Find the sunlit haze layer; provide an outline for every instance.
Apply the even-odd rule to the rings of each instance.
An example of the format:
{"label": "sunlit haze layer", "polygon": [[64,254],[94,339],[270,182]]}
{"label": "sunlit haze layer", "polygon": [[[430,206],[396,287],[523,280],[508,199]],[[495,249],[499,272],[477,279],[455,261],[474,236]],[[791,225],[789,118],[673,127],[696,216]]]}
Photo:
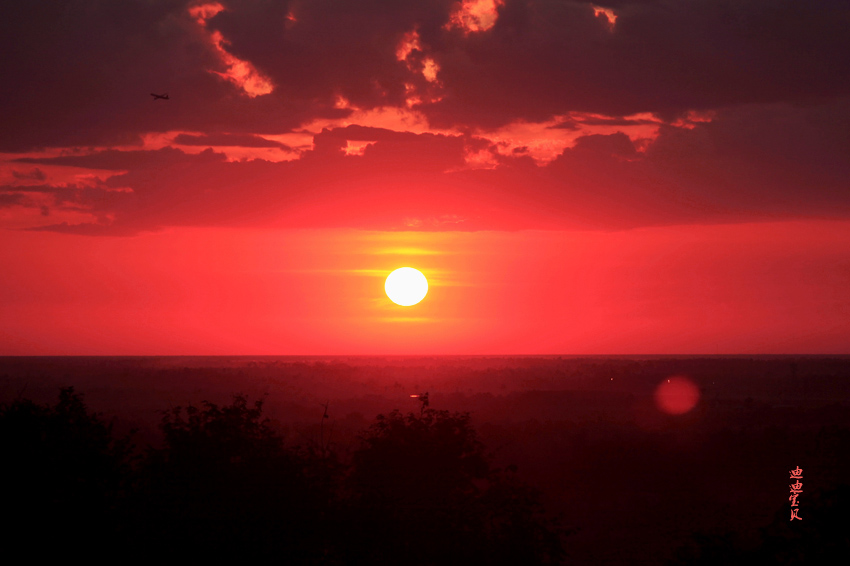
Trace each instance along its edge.
{"label": "sunlit haze layer", "polygon": [[[119,3],[23,1],[5,11],[0,28],[0,108],[0,355],[347,354],[618,354],[850,353],[850,73],[850,13],[844,1],[804,2],[681,0],[674,2],[498,0],[396,2],[131,0]],[[427,298],[407,308],[392,303],[382,288],[388,273],[401,266],[415,267],[429,280]]]}

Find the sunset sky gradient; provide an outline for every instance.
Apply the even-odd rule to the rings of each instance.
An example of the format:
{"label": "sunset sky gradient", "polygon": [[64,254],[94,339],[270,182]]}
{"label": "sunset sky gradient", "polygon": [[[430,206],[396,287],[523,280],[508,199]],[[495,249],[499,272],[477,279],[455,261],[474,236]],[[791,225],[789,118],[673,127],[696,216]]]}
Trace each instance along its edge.
{"label": "sunset sky gradient", "polygon": [[[152,354],[617,354],[850,353],[850,6],[844,0],[611,0],[605,4],[563,0],[233,0],[229,2],[52,0],[14,3],[0,22],[0,109],[0,355]],[[430,281],[427,298],[411,308],[394,305],[382,290],[387,273],[403,265],[420,269]]]}

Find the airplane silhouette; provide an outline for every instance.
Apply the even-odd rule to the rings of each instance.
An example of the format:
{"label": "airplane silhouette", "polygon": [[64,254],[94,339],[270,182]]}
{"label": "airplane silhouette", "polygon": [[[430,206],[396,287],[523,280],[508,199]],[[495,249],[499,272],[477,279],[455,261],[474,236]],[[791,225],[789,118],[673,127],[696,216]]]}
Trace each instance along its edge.
{"label": "airplane silhouette", "polygon": [[165,100],[169,100],[169,96],[168,93],[161,95],[150,93],[154,100],[161,99]]}

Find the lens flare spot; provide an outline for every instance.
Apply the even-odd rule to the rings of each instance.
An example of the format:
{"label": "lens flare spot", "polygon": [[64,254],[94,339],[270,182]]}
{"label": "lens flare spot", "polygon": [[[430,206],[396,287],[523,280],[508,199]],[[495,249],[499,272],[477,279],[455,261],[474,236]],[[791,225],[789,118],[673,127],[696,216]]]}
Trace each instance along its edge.
{"label": "lens flare spot", "polygon": [[676,376],[665,380],[656,388],[655,395],[656,404],[661,411],[672,415],[678,415],[686,413],[695,407],[699,399],[699,389],[689,378]]}

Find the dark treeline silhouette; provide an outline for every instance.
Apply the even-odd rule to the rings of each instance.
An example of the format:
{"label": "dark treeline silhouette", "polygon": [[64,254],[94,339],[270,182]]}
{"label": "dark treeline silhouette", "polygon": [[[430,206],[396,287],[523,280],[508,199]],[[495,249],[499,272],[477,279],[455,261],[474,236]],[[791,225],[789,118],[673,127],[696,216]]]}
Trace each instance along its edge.
{"label": "dark treeline silhouette", "polygon": [[227,406],[210,403],[165,411],[160,424],[162,446],[134,447],[131,436],[117,437],[102,416],[89,411],[74,388],[63,388],[56,404],[40,405],[23,398],[0,406],[0,426],[5,478],[4,516],[12,522],[6,529],[7,551],[15,546],[40,557],[64,560],[74,556],[105,560],[122,560],[129,557],[161,560],[274,560],[292,564],[559,564],[564,557],[562,539],[570,533],[544,514],[537,492],[518,479],[514,469],[495,469],[467,414],[431,409],[424,396],[420,412],[380,414],[375,423],[361,434],[359,447],[344,455],[324,444],[290,446],[262,412],[262,401],[251,404],[239,394]]}
{"label": "dark treeline silhouette", "polygon": [[518,480],[513,469],[492,469],[484,449],[469,421],[469,415],[432,410],[424,405],[421,414],[393,412],[386,416],[381,415],[364,437],[362,448],[356,451],[347,484],[353,496],[352,514],[354,557],[368,564],[444,564],[448,561],[460,564],[556,564],[563,555],[556,524],[543,520],[537,492]]}
{"label": "dark treeline silhouette", "polygon": [[734,531],[696,533],[690,542],[677,550],[675,559],[669,561],[669,566],[714,566],[720,564],[777,564],[802,566],[813,564],[846,564],[850,559],[850,522],[847,517],[847,512],[850,507],[850,485],[842,485],[832,489],[815,491],[809,496],[802,514],[805,520],[790,522],[788,508],[777,511],[772,522],[757,531],[754,536],[746,537]]}
{"label": "dark treeline silhouette", "polygon": [[[821,563],[817,548],[850,555],[846,494],[850,476],[850,357],[791,357],[719,358],[447,358],[351,359],[258,358],[0,358],[0,428],[5,510],[15,519],[4,540],[39,549],[68,548],[79,554],[132,552],[158,559],[166,555],[263,557],[281,552],[293,563],[344,564],[411,564],[469,560],[473,564],[553,562],[563,544],[569,564],[616,565],[620,564]],[[689,377],[701,390],[697,406],[683,415],[664,414],[655,403],[654,388],[675,374]],[[790,522],[788,470],[805,469],[799,521]],[[567,527],[579,527],[567,537],[540,513],[540,502]],[[69,383],[86,392],[86,405],[68,389],[56,402],[56,392]],[[413,394],[428,390],[434,411]],[[110,414],[109,423],[85,406]],[[250,396],[233,398],[232,391],[244,391]]]}
{"label": "dark treeline silhouette", "polygon": [[0,448],[2,455],[4,534],[6,553],[17,547],[31,556],[53,553],[56,557],[64,553],[99,554],[109,551],[103,546],[120,533],[119,518],[124,510],[122,505],[132,480],[133,457],[129,439],[114,439],[111,426],[97,415],[89,412],[79,396],[70,388],[61,390],[58,402],[52,406],[41,406],[23,398],[0,408]]}

